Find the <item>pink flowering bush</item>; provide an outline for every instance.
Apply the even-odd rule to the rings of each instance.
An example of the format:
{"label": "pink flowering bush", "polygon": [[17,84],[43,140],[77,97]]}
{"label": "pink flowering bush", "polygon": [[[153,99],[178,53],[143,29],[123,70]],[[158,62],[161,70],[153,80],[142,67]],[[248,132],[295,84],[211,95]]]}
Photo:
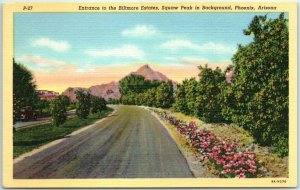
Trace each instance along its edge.
{"label": "pink flowering bush", "polygon": [[254,153],[250,152],[243,152],[239,151],[238,147],[233,144],[228,143],[219,139],[215,134],[208,130],[198,130],[196,122],[193,121],[188,124],[178,119],[173,116],[169,115],[165,112],[156,111],[160,116],[171,124],[174,125],[179,133],[187,138],[190,143],[192,147],[196,148],[199,153],[204,157],[204,159],[208,160],[214,164],[215,168],[219,171],[220,177],[229,178],[249,178],[264,177],[267,173],[267,169],[259,162],[257,160]]}

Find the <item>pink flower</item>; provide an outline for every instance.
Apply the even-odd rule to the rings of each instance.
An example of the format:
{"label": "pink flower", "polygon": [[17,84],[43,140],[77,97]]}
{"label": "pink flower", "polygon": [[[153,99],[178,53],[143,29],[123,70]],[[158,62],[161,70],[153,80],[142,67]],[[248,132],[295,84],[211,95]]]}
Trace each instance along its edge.
{"label": "pink flower", "polygon": [[244,173],[240,173],[239,176],[239,178],[245,178],[246,177]]}

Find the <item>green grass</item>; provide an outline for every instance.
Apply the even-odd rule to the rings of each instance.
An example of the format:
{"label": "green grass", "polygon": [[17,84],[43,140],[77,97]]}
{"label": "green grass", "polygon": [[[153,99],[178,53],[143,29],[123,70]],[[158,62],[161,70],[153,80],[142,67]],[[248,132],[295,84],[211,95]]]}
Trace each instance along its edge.
{"label": "green grass", "polygon": [[98,120],[105,117],[113,111],[109,107],[108,110],[103,112],[94,114],[90,114],[87,119],[81,119],[76,116],[72,118],[68,118],[66,122],[62,125],[58,127],[55,127],[50,124],[44,124],[37,126],[32,127],[18,130],[14,132],[13,137],[13,157],[15,158],[23,154],[41,146],[54,140],[62,138],[76,130],[93,123]]}

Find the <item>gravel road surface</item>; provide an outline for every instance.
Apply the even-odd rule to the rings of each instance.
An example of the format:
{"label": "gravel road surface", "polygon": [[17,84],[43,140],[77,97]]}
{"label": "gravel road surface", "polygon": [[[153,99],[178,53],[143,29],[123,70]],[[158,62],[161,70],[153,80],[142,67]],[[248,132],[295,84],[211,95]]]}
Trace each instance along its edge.
{"label": "gravel road surface", "polygon": [[148,111],[136,106],[120,106],[117,112],[100,123],[74,136],[68,137],[63,141],[38,153],[24,159],[14,164],[14,178],[18,179],[39,178],[49,178],[53,179],[66,178],[190,178],[194,177],[188,166],[187,162],[166,130],[158,120]]}

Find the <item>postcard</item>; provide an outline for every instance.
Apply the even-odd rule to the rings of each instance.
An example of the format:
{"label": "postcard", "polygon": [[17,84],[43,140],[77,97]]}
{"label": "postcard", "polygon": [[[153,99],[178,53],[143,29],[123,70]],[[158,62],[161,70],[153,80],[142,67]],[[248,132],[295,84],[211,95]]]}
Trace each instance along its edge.
{"label": "postcard", "polygon": [[3,6],[3,185],[7,188],[129,188],[256,187],[293,187],[297,186],[297,60],[297,3],[262,2],[258,3],[244,2],[167,2],[160,2],[34,3],[4,3]]}

